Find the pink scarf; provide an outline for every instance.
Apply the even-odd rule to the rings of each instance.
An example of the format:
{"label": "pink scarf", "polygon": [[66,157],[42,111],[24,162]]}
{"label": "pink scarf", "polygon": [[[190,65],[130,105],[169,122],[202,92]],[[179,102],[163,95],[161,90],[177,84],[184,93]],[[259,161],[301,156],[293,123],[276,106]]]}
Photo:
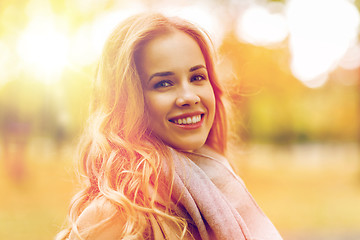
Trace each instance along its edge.
{"label": "pink scarf", "polygon": [[226,159],[212,150],[211,148],[205,146],[195,152],[186,152],[180,153],[172,149],[175,171],[172,199],[173,198],[192,220],[198,232],[194,236],[199,235],[203,240],[212,239],[261,240],[278,240],[282,239],[277,230],[261,210],[247,190],[242,181],[232,170]]}

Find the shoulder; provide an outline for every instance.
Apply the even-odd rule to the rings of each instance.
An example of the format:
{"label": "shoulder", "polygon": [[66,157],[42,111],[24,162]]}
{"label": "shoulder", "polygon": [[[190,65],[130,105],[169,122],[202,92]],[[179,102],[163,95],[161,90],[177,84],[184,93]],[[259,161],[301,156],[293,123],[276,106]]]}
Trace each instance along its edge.
{"label": "shoulder", "polygon": [[[82,238],[92,240],[111,239],[120,239],[123,226],[125,222],[117,210],[115,206],[110,203],[110,202],[103,199],[96,199],[90,203],[90,205],[85,208],[78,218],[76,222],[77,227],[80,234]],[[69,239],[72,240],[79,239],[76,234],[74,230],[70,234]]]}

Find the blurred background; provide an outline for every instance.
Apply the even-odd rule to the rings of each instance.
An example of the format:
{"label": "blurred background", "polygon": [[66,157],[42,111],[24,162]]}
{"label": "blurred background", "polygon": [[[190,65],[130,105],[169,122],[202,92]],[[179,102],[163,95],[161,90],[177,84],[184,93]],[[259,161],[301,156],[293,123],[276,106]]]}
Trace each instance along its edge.
{"label": "blurred background", "polygon": [[88,114],[88,105],[96,62],[106,38],[114,27],[123,19],[138,12],[153,10],[186,18],[205,28],[210,34],[218,51],[219,78],[226,87],[230,100],[235,106],[232,110],[232,133],[236,140],[233,157],[237,170],[258,203],[273,222],[285,239],[360,239],[360,49],[359,0],[291,0],[286,1],[246,0],[169,1],[158,0],[0,0],[0,239],[52,239],[64,224],[70,200],[78,188],[73,164],[75,148]]}

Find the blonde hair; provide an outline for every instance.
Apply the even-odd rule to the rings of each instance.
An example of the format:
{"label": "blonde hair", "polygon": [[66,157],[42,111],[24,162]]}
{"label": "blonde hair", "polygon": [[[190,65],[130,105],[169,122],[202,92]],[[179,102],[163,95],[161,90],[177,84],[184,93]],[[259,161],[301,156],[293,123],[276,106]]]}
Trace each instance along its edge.
{"label": "blonde hair", "polygon": [[[71,231],[81,239],[82,233],[78,229],[76,221],[87,206],[95,199],[103,199],[126,217],[122,231],[123,237],[141,237],[148,226],[144,220],[147,214],[153,214],[173,222],[183,234],[178,238],[183,238],[188,230],[187,220],[173,213],[170,208],[171,202],[172,170],[168,174],[164,174],[162,161],[166,160],[166,164],[172,169],[172,158],[167,146],[148,130],[149,126],[141,82],[137,72],[135,55],[139,49],[151,39],[161,34],[174,30],[182,31],[192,37],[198,44],[204,56],[209,77],[214,91],[216,102],[215,118],[206,143],[219,153],[225,154],[227,139],[225,112],[222,100],[222,91],[215,73],[214,56],[210,39],[206,33],[193,24],[178,18],[169,18],[159,14],[150,13],[137,15],[127,19],[115,29],[106,42],[98,67],[94,85],[94,94],[91,106],[91,114],[85,131],[79,145],[79,151],[85,186],[72,200],[69,216],[70,226],[58,235],[58,239],[66,239]],[[113,220],[119,214],[112,214],[105,220],[83,231],[90,232],[100,228]],[[156,194],[161,192],[165,194],[165,209],[161,210],[156,206]],[[153,192],[149,192],[149,186],[153,187]]]}

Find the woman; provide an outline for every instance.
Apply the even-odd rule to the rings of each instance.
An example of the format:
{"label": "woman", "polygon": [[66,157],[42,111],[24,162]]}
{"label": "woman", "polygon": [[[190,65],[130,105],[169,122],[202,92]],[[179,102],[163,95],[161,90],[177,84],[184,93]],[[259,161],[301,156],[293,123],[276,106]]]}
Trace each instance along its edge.
{"label": "woman", "polygon": [[226,145],[226,121],[221,89],[216,76],[210,44],[206,34],[192,24],[177,18],[167,18],[159,14],[142,14],[130,18],[116,28],[107,41],[98,67],[92,111],[87,130],[80,145],[82,166],[84,174],[85,188],[75,196],[69,213],[70,227],[59,234],[57,239],[267,239],[272,240],[281,239],[276,229],[255,203],[241,181],[233,172],[225,157]]}

